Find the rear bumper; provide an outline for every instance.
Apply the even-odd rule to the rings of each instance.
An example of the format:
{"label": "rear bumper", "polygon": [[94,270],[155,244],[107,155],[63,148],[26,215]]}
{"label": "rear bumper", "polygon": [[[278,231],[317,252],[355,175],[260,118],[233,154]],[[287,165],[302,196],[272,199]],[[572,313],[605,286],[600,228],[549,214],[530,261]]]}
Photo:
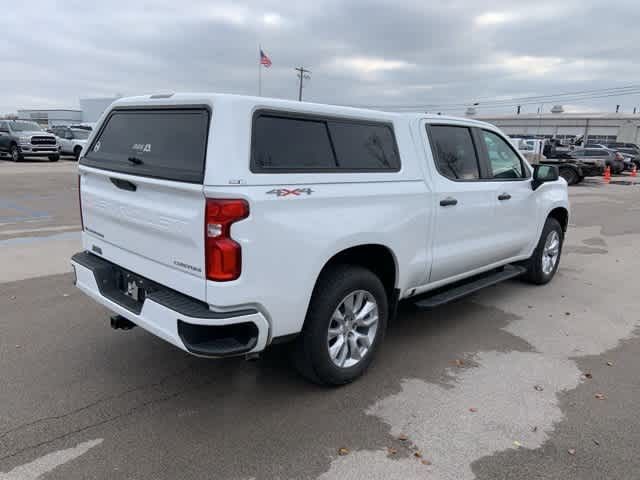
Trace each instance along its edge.
{"label": "rear bumper", "polygon": [[269,332],[269,324],[263,315],[255,309],[247,308],[232,311],[218,312],[211,311],[206,304],[197,300],[162,286],[156,285],[157,289],[147,295],[143,303],[137,305],[120,292],[110,286],[109,281],[110,275],[120,267],[88,252],[81,252],[74,255],[71,260],[75,275],[75,285],[86,294],[110,310],[122,316],[151,333],[187,352],[204,357],[223,357],[263,351],[267,343]]}

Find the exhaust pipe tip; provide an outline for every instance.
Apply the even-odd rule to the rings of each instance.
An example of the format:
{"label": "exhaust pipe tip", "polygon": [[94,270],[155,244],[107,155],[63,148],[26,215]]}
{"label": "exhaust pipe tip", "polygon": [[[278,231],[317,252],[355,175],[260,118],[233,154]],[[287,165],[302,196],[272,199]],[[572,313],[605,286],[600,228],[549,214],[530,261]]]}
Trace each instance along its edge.
{"label": "exhaust pipe tip", "polygon": [[126,318],[120,315],[115,315],[110,317],[110,324],[112,329],[116,330],[120,329],[125,330],[129,330],[137,326],[135,324]]}

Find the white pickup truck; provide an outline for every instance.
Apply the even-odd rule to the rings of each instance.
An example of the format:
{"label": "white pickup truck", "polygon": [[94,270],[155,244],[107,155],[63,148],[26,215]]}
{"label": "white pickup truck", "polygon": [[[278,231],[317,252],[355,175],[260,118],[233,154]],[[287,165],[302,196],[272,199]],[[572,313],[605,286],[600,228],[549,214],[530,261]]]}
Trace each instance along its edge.
{"label": "white pickup truck", "polygon": [[530,166],[495,126],[472,120],[422,114],[400,114],[264,98],[209,94],[175,94],[133,97],[116,101],[100,120],[80,158],[79,174],[83,251],[72,257],[76,286],[116,314],[111,319],[113,328],[130,328],[137,325],[188,352],[202,357],[253,356],[273,343],[290,342],[295,365],[309,380],[332,385],[347,383],[360,376],[374,358],[400,299],[428,309],[516,275],[538,285],[549,282],[557,270],[569,213],[567,186],[554,166]]}

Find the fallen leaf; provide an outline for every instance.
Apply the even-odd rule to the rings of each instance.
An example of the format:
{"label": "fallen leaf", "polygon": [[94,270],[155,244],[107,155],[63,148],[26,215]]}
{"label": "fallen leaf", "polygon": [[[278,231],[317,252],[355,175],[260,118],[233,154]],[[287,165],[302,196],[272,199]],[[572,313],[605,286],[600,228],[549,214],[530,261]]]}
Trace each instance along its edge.
{"label": "fallen leaf", "polygon": [[19,349],[20,347],[21,349],[21,345],[15,345],[15,348]]}
{"label": "fallen leaf", "polygon": [[537,391],[542,391],[545,389],[540,385],[535,385],[534,388]]}
{"label": "fallen leaf", "polygon": [[600,446],[600,442],[597,440],[593,439],[593,443],[597,446]]}
{"label": "fallen leaf", "polygon": [[515,448],[520,448],[522,446],[520,442],[518,441],[514,441],[513,444],[517,447]]}
{"label": "fallen leaf", "polygon": [[414,451],[414,457],[418,458],[422,458],[422,454],[421,453],[416,451],[415,453]]}
{"label": "fallen leaf", "polygon": [[16,298],[16,296],[11,296],[10,298],[11,300],[15,300]]}
{"label": "fallen leaf", "polygon": [[593,377],[591,373],[586,373],[584,374],[585,378],[589,379],[593,379],[591,378]]}
{"label": "fallen leaf", "polygon": [[343,447],[342,447],[338,449],[338,453],[340,456],[344,456],[348,454],[349,454],[349,450],[347,448]]}
{"label": "fallen leaf", "polygon": [[564,314],[568,316],[572,314],[569,312],[564,312],[566,313]]}
{"label": "fallen leaf", "polygon": [[604,394],[602,393],[596,393],[595,396],[596,399],[603,400],[606,398]]}
{"label": "fallen leaf", "polygon": [[400,434],[398,437],[399,440],[404,442],[408,440],[408,437],[404,434]]}
{"label": "fallen leaf", "polygon": [[570,455],[574,455],[576,454],[576,450],[574,448],[570,448],[569,450],[568,448],[568,452]]}
{"label": "fallen leaf", "polygon": [[464,360],[458,359],[456,359],[453,363],[458,367],[460,367],[464,365]]}
{"label": "fallen leaf", "polygon": [[533,426],[535,427],[532,427],[532,432],[536,432],[538,431],[538,427],[537,426]]}
{"label": "fallen leaf", "polygon": [[431,465],[431,462],[428,460],[423,459],[422,461],[421,459],[421,463],[424,465]]}
{"label": "fallen leaf", "polygon": [[397,453],[397,449],[392,447],[388,447],[387,450],[389,455],[396,455]]}
{"label": "fallen leaf", "polygon": [[607,362],[607,366],[611,366],[609,367],[613,366],[613,362],[609,361]]}
{"label": "fallen leaf", "polygon": [[476,409],[478,408],[473,407],[469,408],[469,411],[473,413],[475,413],[479,410]]}

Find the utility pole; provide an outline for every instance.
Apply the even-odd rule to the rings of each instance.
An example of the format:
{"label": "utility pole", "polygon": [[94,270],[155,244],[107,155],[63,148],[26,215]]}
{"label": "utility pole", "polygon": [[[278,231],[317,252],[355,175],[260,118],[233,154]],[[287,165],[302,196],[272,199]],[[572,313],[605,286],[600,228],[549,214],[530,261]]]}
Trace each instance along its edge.
{"label": "utility pole", "polygon": [[294,69],[298,72],[299,82],[298,100],[302,102],[302,96],[303,80],[307,80],[311,78],[310,73],[311,75],[311,71],[306,69],[302,66],[301,66]]}

